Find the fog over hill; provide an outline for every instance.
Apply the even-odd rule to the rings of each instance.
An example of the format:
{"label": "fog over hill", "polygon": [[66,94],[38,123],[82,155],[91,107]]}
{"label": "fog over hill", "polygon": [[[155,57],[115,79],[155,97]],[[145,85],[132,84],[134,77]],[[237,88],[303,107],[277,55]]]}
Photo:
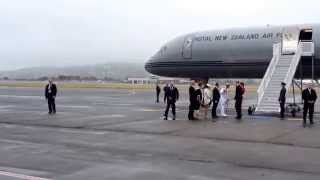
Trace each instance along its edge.
{"label": "fog over hill", "polygon": [[51,77],[55,77],[59,75],[76,76],[86,77],[93,76],[102,79],[106,78],[110,79],[119,80],[124,80],[128,77],[145,77],[149,75],[144,69],[144,63],[137,63],[115,62],[110,63],[91,65],[72,66],[62,67],[39,67],[25,68],[17,70],[9,71],[0,71],[0,78],[7,77],[10,79],[37,79],[44,76]]}

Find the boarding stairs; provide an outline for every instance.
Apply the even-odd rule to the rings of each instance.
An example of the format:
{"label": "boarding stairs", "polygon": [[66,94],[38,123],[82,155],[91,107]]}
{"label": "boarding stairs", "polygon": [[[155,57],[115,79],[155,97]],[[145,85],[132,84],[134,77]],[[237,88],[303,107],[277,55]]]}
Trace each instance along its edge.
{"label": "boarding stairs", "polygon": [[279,103],[278,100],[281,88],[281,82],[286,83],[286,88],[290,87],[300,61],[302,56],[313,56],[313,52],[314,46],[312,42],[299,42],[296,52],[288,53],[282,53],[282,47],[281,43],[273,44],[273,57],[263,78],[258,89],[258,100],[256,108],[256,112],[263,112],[267,113],[278,112],[280,111]]}

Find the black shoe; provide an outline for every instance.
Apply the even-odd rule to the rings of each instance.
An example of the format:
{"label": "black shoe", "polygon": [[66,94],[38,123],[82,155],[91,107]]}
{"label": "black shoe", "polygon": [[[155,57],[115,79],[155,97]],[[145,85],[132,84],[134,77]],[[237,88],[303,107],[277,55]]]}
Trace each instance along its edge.
{"label": "black shoe", "polygon": [[163,120],[168,120],[167,117],[166,118],[165,116]]}
{"label": "black shoe", "polygon": [[306,123],[304,123],[302,125],[304,129],[306,127]]}
{"label": "black shoe", "polygon": [[49,110],[48,114],[52,114],[51,110],[50,112]]}
{"label": "black shoe", "polygon": [[172,120],[176,120],[175,116],[174,118],[173,116]]}

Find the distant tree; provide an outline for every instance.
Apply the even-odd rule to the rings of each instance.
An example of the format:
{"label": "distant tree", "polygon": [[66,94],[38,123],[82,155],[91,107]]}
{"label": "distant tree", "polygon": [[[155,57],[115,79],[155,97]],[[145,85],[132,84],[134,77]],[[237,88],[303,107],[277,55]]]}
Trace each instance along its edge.
{"label": "distant tree", "polygon": [[48,79],[48,77],[46,76],[44,76],[39,78],[36,80],[43,81],[49,80]]}

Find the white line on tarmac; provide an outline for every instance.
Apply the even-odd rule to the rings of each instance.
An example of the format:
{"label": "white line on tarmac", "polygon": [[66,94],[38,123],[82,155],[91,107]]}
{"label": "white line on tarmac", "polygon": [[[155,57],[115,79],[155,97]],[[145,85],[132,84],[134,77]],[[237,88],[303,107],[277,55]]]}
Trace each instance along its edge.
{"label": "white line on tarmac", "polygon": [[90,106],[83,106],[69,105],[59,105],[59,107],[68,108],[86,108],[84,109],[93,108]]}
{"label": "white line on tarmac", "polygon": [[17,98],[32,99],[40,99],[43,97],[41,96],[34,96],[20,95],[0,95],[0,97],[11,98]]}
{"label": "white line on tarmac", "polygon": [[49,179],[39,177],[31,176],[20,174],[8,172],[2,171],[0,171],[0,175],[10,177],[21,179],[26,180],[51,180]]}

